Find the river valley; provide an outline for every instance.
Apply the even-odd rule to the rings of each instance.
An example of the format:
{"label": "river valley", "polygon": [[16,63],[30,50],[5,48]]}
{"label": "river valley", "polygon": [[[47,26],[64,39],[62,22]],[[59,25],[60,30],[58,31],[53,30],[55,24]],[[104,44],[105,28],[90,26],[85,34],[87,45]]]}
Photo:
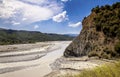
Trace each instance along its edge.
{"label": "river valley", "polygon": [[[21,46],[17,45],[17,47],[20,49],[19,47],[23,48],[21,52],[21,50],[17,51],[1,51],[0,58],[0,77],[42,77],[47,74],[51,72],[52,70],[49,65],[55,61],[56,59],[61,57],[62,56],[65,49],[68,45],[70,42],[71,41],[63,42],[65,41],[61,42],[49,42],[36,44],[39,46],[35,46],[35,48],[23,50],[27,47],[28,48],[31,46],[29,45],[24,45],[24,47],[20,45]],[[16,47],[15,44],[12,48],[11,46],[13,45],[9,46],[7,46],[9,50],[11,48],[11,49]],[[1,48],[5,48],[3,47],[5,46],[1,47]]]}

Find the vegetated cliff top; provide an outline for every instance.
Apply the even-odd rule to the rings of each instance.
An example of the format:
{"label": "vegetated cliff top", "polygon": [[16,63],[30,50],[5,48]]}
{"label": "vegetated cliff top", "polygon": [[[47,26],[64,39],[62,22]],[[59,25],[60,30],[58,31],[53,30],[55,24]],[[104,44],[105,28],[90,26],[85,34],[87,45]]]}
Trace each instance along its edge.
{"label": "vegetated cliff top", "polygon": [[66,35],[54,34],[43,33],[36,31],[25,31],[21,30],[17,31],[19,30],[4,29],[0,28],[0,45],[13,44],[29,43],[41,42],[46,41],[59,41],[72,40],[74,37]]}
{"label": "vegetated cliff top", "polygon": [[112,5],[113,6],[107,5],[99,7],[100,6],[98,6],[92,9],[91,14],[89,16],[84,18],[83,23],[82,21],[83,28],[81,32],[78,37],[74,40],[73,41],[66,49],[64,53],[64,56],[67,57],[77,57],[84,56],[86,55],[90,57],[95,56],[99,57],[100,58],[105,58],[109,59],[113,58],[120,57],[120,2],[118,2]]}

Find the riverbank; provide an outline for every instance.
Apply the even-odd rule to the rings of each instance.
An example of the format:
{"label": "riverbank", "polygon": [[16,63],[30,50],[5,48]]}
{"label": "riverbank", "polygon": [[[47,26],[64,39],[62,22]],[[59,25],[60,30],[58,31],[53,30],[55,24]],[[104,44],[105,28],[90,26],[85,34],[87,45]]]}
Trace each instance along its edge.
{"label": "riverbank", "polygon": [[[62,56],[65,49],[68,45],[69,45],[70,41],[55,41],[53,42],[42,42],[34,44],[29,44],[31,45],[27,44],[14,45],[10,45],[2,46],[0,47],[3,48],[3,49],[1,49],[0,60],[0,77],[22,77],[20,76],[25,77],[44,77],[42,76],[46,75],[52,71],[51,67],[49,65],[53,63],[56,59],[61,57]],[[19,47],[17,48],[13,49],[15,48],[13,47]],[[4,51],[4,47],[5,49]]]}
{"label": "riverbank", "polygon": [[63,76],[67,74],[68,75],[73,75],[78,74],[85,69],[89,69],[100,66],[103,64],[110,63],[114,62],[114,60],[99,59],[94,57],[95,58],[88,58],[87,56],[76,58],[70,58],[60,57],[62,56],[65,49],[70,43],[70,41],[55,41],[53,42],[42,42],[34,44],[28,44],[10,45],[0,46],[1,47],[0,56],[0,77],[35,77],[54,77]]}
{"label": "riverbank", "polygon": [[115,61],[117,62],[111,63],[110,63],[103,65],[99,67],[94,68],[89,70],[85,70],[81,72],[75,76],[64,76],[67,77],[119,77],[120,75],[120,60]]}
{"label": "riverbank", "polygon": [[101,66],[105,64],[112,63],[116,62],[114,60],[100,59],[96,58],[98,57],[92,57],[90,58],[86,56],[82,56],[84,57],[74,58],[68,58],[62,57],[58,59],[53,63],[50,65],[53,71],[49,74],[44,77],[66,77],[67,74],[67,76],[68,77],[69,77],[68,75],[70,75],[70,77],[75,75],[79,74],[81,72],[86,69],[87,70],[88,70]]}
{"label": "riverbank", "polygon": [[2,53],[9,52],[13,52],[18,51],[16,52],[21,51],[23,51],[21,52],[28,50],[34,49],[37,48],[41,49],[42,47],[51,46],[49,45],[54,45],[54,43],[58,42],[56,41],[49,41],[45,42],[40,42],[28,44],[20,44],[6,45],[0,45],[0,53],[4,52]]}

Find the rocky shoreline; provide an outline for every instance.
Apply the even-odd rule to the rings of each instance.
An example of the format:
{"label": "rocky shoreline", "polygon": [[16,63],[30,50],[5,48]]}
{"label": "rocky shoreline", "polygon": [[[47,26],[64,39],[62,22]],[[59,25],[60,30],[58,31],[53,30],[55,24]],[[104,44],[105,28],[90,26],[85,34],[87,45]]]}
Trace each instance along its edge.
{"label": "rocky shoreline", "polygon": [[68,58],[62,57],[57,59],[54,63],[50,64],[51,67],[53,71],[44,77],[59,77],[67,75],[74,76],[72,75],[78,74],[82,71],[86,69],[92,69],[92,68],[100,66],[107,63],[111,63],[115,61],[114,60],[100,59],[99,59],[96,57],[92,57],[90,58],[86,56],[82,56],[84,57],[72,58]]}

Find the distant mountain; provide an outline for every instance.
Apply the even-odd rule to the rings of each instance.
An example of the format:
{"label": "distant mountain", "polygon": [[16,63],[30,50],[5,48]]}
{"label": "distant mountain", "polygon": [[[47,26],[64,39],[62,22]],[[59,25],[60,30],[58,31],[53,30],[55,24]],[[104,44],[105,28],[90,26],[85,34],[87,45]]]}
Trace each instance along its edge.
{"label": "distant mountain", "polygon": [[6,29],[0,28],[0,45],[11,44],[27,43],[32,43],[46,41],[60,41],[71,40],[75,37],[68,36],[70,35],[65,35],[55,34],[43,33],[36,31],[30,31],[20,30],[16,30]]}
{"label": "distant mountain", "polygon": [[76,37],[80,34],[63,34],[66,35],[73,37]]}
{"label": "distant mountain", "polygon": [[116,58],[120,57],[120,2],[116,2],[118,3],[111,5],[113,6],[108,5],[102,6],[101,7],[97,6],[96,8],[93,8],[91,13],[87,18],[86,16],[82,22],[83,27],[82,28],[81,32],[73,41],[66,49],[64,53],[64,56],[67,57],[74,57],[87,56],[91,57],[96,56],[100,58],[105,58],[107,59]]}

